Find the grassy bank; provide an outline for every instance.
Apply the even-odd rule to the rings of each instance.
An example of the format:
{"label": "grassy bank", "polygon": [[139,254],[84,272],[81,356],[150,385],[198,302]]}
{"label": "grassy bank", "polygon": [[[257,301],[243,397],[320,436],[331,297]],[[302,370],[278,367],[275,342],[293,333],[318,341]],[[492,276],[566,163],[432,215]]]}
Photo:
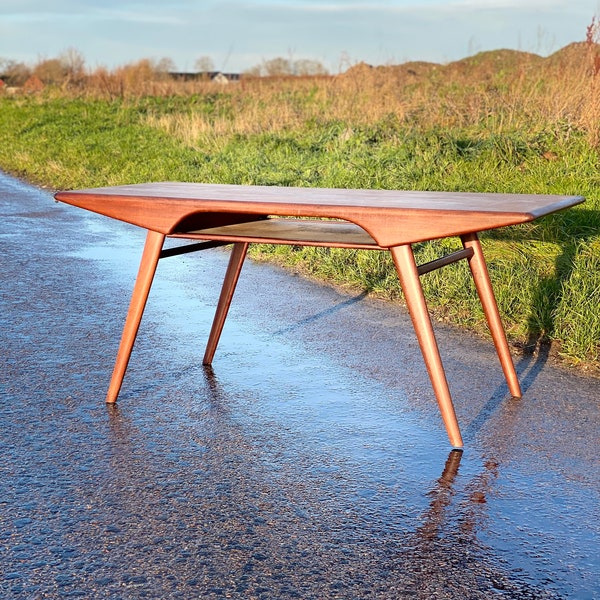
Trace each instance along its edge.
{"label": "grassy bank", "polygon": [[[534,347],[542,341],[551,341],[564,360],[592,371],[598,369],[600,346],[600,180],[595,97],[590,91],[599,81],[589,77],[578,82],[580,98],[576,105],[548,93],[562,88],[565,82],[546,74],[528,78],[525,66],[510,72],[494,69],[492,79],[472,75],[482,66],[476,62],[444,78],[434,70],[396,72],[395,78],[363,67],[343,78],[289,81],[259,81],[227,91],[213,86],[178,94],[108,98],[96,95],[53,93],[0,97],[0,166],[7,171],[52,188],[73,188],[149,181],[174,180],[250,184],[571,194],[587,196],[585,205],[520,227],[483,235],[483,242],[501,312],[514,345]],[[255,258],[273,260],[337,284],[348,285],[394,300],[402,298],[391,261],[385,253],[328,249],[304,249],[263,246],[255,249]],[[437,318],[484,332],[484,319],[464,264],[456,264],[422,278],[428,301]],[[453,240],[418,245],[418,260],[426,261],[455,246]]]}

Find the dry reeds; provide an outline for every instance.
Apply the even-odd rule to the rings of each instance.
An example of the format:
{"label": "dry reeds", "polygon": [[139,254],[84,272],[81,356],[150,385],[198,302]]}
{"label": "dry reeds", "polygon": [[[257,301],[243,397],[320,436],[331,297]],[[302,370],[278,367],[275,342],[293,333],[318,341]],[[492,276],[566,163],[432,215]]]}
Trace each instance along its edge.
{"label": "dry reeds", "polygon": [[217,107],[213,112],[189,111],[149,118],[149,122],[176,135],[191,145],[210,137],[296,129],[312,122],[342,122],[350,127],[372,124],[391,117],[400,123],[419,129],[477,128],[490,134],[499,134],[520,129],[530,131],[546,129],[563,130],[575,129],[585,131],[592,145],[600,146],[600,82],[598,45],[594,40],[571,45],[547,58],[524,53],[501,51],[488,53],[444,66],[424,63],[374,68],[362,63],[335,77],[268,79],[248,79],[225,88],[206,82],[187,84],[187,88],[169,89],[171,93],[213,94]]}

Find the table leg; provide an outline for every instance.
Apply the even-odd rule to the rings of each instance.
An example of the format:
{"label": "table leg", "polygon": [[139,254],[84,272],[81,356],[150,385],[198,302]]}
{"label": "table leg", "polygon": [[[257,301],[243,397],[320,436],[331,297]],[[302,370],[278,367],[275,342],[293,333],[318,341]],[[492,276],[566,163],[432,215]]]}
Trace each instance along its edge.
{"label": "table leg", "polygon": [[473,278],[490,330],[496,349],[511,395],[520,398],[522,393],[510,352],[507,340],[500,316],[480,242],[476,233],[472,233],[461,236],[461,240],[465,248],[473,249],[473,254],[468,260]]}
{"label": "table leg", "polygon": [[234,244],[225,276],[215,315],[206,348],[203,360],[203,365],[210,365],[213,359],[227,315],[248,248],[249,244],[240,242]]}
{"label": "table leg", "polygon": [[134,287],[124,327],[118,352],[106,399],[106,403],[115,403],[118,396],[127,367],[149,293],[164,241],[165,235],[152,231],[148,231],[146,241],[141,260],[137,278]]}
{"label": "table leg", "polygon": [[403,245],[390,249],[397,270],[408,308],[434,391],[450,442],[454,447],[461,448],[463,443],[451,396],[433,329],[423,293],[411,245]]}

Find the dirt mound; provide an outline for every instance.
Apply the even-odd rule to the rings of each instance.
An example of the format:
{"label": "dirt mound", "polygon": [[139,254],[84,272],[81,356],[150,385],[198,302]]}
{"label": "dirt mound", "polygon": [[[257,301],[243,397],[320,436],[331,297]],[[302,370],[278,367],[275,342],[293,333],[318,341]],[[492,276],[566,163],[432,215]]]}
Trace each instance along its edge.
{"label": "dirt mound", "polygon": [[562,69],[587,68],[592,68],[596,73],[600,71],[600,44],[592,42],[575,42],[566,46],[549,56],[545,61],[547,66]]}
{"label": "dirt mound", "polygon": [[481,52],[469,57],[448,63],[444,65],[425,61],[413,61],[395,65],[373,66],[363,62],[357,63],[344,72],[341,76],[359,79],[365,77],[393,77],[398,79],[425,78],[435,72],[452,77],[479,80],[491,79],[499,75],[519,74],[530,69],[550,69],[594,68],[596,72],[600,72],[600,44],[587,42],[576,42],[566,46],[547,57],[543,57],[537,54],[518,50],[504,49]]}
{"label": "dirt mound", "polygon": [[471,78],[480,80],[485,79],[490,79],[496,75],[502,73],[506,74],[520,72],[527,69],[534,68],[540,64],[545,59],[537,54],[515,50],[501,49],[500,50],[486,51],[482,52],[470,57],[449,63],[445,67],[445,71],[449,74]]}

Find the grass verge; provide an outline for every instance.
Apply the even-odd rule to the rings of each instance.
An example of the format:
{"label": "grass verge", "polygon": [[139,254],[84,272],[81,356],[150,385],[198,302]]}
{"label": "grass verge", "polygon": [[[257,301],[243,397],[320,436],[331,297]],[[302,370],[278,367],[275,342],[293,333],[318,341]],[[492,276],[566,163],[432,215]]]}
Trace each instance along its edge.
{"label": "grass verge", "polygon": [[[472,122],[444,126],[411,120],[392,112],[373,120],[329,118],[326,110],[311,110],[308,118],[289,119],[284,126],[233,126],[240,121],[236,110],[259,111],[255,105],[229,93],[181,97],[121,99],[87,99],[48,95],[0,97],[0,165],[7,171],[44,186],[64,189],[149,181],[172,180],[248,184],[364,188],[479,191],[511,193],[578,194],[588,197],[585,205],[526,225],[484,234],[482,240],[501,313],[511,342],[520,347],[537,347],[540,342],[551,342],[563,359],[591,372],[598,372],[600,348],[600,212],[598,154],[586,132],[561,119],[553,121],[534,120],[527,126],[514,120],[499,127],[498,117],[480,116]],[[338,285],[348,285],[393,300],[402,298],[390,258],[384,253],[331,249],[261,246],[254,249],[253,257],[277,262]],[[484,318],[464,263],[422,277],[424,289],[435,318],[485,333]],[[417,245],[418,261],[432,260],[458,242],[447,240]],[[308,87],[295,92],[291,104],[299,110],[317,97]]]}

